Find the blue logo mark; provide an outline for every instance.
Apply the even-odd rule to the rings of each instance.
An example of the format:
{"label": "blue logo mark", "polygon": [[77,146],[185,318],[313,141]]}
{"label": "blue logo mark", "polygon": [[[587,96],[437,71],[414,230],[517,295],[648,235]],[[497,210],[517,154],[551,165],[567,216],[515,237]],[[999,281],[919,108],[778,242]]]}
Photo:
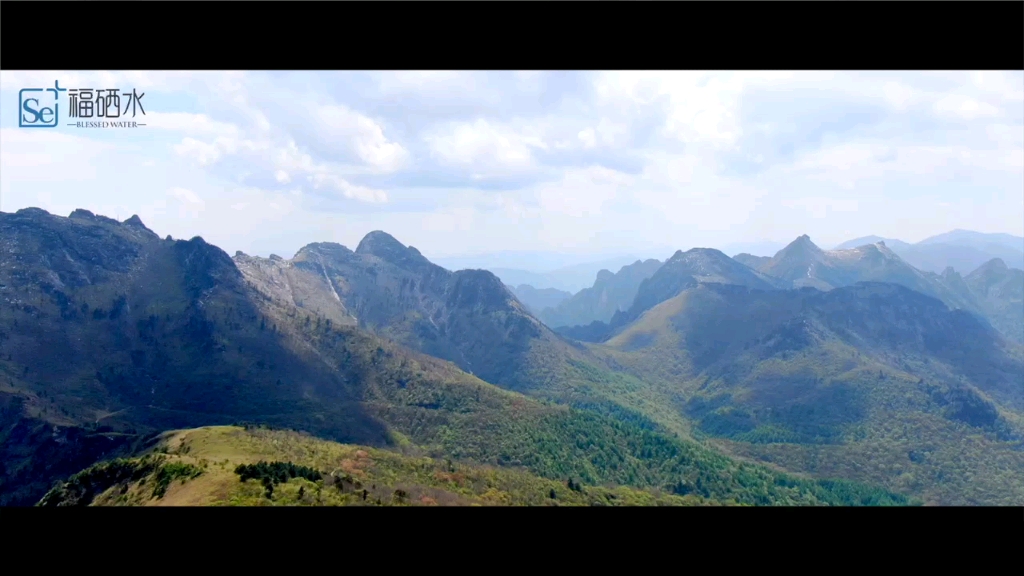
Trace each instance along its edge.
{"label": "blue logo mark", "polygon": [[29,128],[38,127],[54,128],[58,125],[59,111],[58,101],[60,92],[67,91],[63,88],[60,88],[56,80],[53,88],[38,88],[22,89],[19,93],[19,127]]}

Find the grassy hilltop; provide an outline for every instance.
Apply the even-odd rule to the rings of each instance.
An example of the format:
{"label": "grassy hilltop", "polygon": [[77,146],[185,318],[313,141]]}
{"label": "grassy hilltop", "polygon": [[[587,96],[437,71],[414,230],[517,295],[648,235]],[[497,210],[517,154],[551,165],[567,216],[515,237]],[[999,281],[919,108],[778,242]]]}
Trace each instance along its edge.
{"label": "grassy hilltop", "polygon": [[[285,505],[330,506],[361,505],[549,506],[572,505],[607,506],[649,506],[735,505],[737,501],[703,497],[694,493],[682,496],[655,489],[643,490],[628,487],[585,485],[574,479],[543,478],[523,469],[459,463],[415,454],[330,442],[293,432],[250,427],[218,426],[165,433],[155,445],[134,457],[117,459],[92,466],[55,487],[42,498],[40,506],[92,505],[97,506],[278,506]],[[906,501],[898,497],[880,499],[880,504],[900,504]],[[801,481],[783,481],[796,496]],[[829,504],[811,499],[806,504]]]}
{"label": "grassy hilltop", "polygon": [[338,506],[355,505],[478,505],[491,506],[520,505],[696,505],[720,503],[694,495],[681,496],[621,487],[610,488],[581,485],[569,478],[564,481],[542,478],[523,470],[464,464],[361,446],[339,444],[288,431],[223,426],[168,432],[155,447],[140,456],[101,463],[80,473],[48,493],[41,501],[42,506],[90,505],[105,506],[255,506],[308,505]]}

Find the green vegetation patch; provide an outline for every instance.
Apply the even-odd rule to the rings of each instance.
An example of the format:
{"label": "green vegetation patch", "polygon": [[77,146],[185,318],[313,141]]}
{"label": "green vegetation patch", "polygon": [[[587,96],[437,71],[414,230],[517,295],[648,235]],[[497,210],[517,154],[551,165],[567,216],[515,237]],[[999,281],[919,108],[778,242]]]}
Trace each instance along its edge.
{"label": "green vegetation patch", "polygon": [[166,494],[166,490],[173,481],[180,480],[184,483],[188,480],[196,478],[202,474],[203,470],[197,466],[188,463],[178,462],[171,462],[160,466],[155,475],[155,486],[153,492],[154,497],[161,498]]}
{"label": "green vegetation patch", "polygon": [[178,480],[184,482],[202,475],[203,469],[190,463],[176,462],[166,462],[165,457],[148,455],[141,458],[122,458],[100,463],[70,477],[67,481],[59,483],[42,498],[38,505],[47,507],[56,506],[89,506],[96,497],[114,486],[121,485],[125,487],[132,483],[143,481],[152,476],[154,484],[152,494],[153,498],[162,498],[173,481]]}

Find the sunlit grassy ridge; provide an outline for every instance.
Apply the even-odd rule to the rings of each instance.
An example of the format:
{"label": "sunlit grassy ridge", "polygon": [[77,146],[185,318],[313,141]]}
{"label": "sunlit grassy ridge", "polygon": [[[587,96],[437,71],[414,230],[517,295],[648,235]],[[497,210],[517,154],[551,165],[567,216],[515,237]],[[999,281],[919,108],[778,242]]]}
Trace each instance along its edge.
{"label": "sunlit grassy ridge", "polygon": [[[679,495],[656,489],[644,490],[621,486],[596,486],[570,477],[560,480],[540,477],[521,468],[478,465],[372,448],[334,443],[293,432],[247,427],[210,427],[169,433],[153,448],[140,456],[101,463],[81,472],[53,489],[39,503],[44,506],[89,505],[181,506],[356,505],[505,505],[522,506],[587,505],[591,506],[704,505],[736,504],[736,500],[708,498],[695,494]],[[904,504],[901,498],[868,491],[847,482],[823,483],[817,492],[836,503],[840,500],[870,504]],[[242,482],[239,465],[261,465],[305,469],[282,482],[260,481],[254,478]],[[777,495],[789,490],[797,500],[802,481],[777,476]],[[743,467],[738,471],[739,482],[755,484],[761,472],[755,467]],[[812,497],[803,500],[803,504],[828,504]]]}
{"label": "sunlit grassy ridge", "polygon": [[[250,506],[441,505],[530,506],[575,505],[712,505],[720,503],[695,496],[679,496],[621,487],[582,486],[578,481],[544,479],[523,470],[459,464],[451,461],[412,456],[366,447],[333,443],[292,432],[240,427],[211,427],[170,433],[150,454],[94,465],[48,493],[39,504],[45,506],[78,505],[119,506]],[[239,465],[284,464],[317,472],[312,478],[294,477],[282,482],[261,482],[257,479],[241,480]]]}

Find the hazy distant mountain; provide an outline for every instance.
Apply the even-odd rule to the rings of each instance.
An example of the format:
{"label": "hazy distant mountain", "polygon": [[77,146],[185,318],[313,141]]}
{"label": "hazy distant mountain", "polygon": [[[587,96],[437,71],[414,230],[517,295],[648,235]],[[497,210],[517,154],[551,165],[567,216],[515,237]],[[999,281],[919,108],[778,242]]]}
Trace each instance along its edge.
{"label": "hazy distant mountain", "polygon": [[789,287],[788,281],[769,277],[730,258],[718,250],[705,248],[695,248],[685,252],[679,250],[649,277],[641,282],[636,295],[629,308],[615,312],[609,322],[594,321],[586,325],[564,326],[558,329],[559,333],[573,339],[590,342],[602,342],[655,306],[683,291],[703,283],[715,283],[739,285],[757,289],[768,290]]}
{"label": "hazy distant mountain", "polygon": [[[969,311],[990,322],[1012,340],[1019,341],[1016,330],[1017,314],[1009,303],[982,305],[980,298],[959,273],[948,267],[942,274],[920,271],[903,260],[883,242],[842,250],[822,250],[803,234],[770,259],[765,259],[743,255],[742,259],[756,266],[755,270],[723,255],[705,262],[716,262],[720,269],[713,271],[707,264],[695,265],[691,258],[683,258],[680,251],[674,267],[668,263],[640,287],[635,300],[630,308],[613,316],[609,322],[593,322],[583,325],[560,327],[557,332],[581,341],[600,342],[608,339],[646,311],[682,291],[703,282],[743,285],[759,289],[808,287],[826,291],[863,282],[880,282],[896,284],[938,299],[950,307]],[[717,251],[691,252],[684,254],[714,255]]]}
{"label": "hazy distant mountain", "polygon": [[558,305],[542,310],[539,318],[551,327],[582,325],[597,321],[608,322],[615,312],[626,309],[632,304],[641,282],[654,274],[663,264],[657,260],[651,259],[644,261],[639,260],[627,266],[623,266],[615,275],[608,270],[600,270],[592,287],[584,289]]}
{"label": "hazy distant mountain", "polygon": [[623,256],[603,260],[570,265],[553,270],[541,272],[527,270],[496,267],[482,267],[497,275],[506,285],[517,286],[523,284],[527,284],[536,288],[553,288],[575,294],[577,292],[592,285],[597,274],[603,269],[617,269],[636,261],[637,257]]}
{"label": "hazy distant mountain", "polygon": [[833,250],[841,250],[857,248],[861,246],[873,244],[880,242],[884,242],[890,249],[899,254],[901,250],[911,246],[912,245],[897,239],[884,238],[872,235],[844,242],[834,247]]}
{"label": "hazy distant mountain", "polygon": [[952,267],[948,267],[940,274],[929,272],[924,273],[926,277],[942,285],[951,292],[955,294],[965,302],[969,302],[974,307],[974,311],[982,310],[971,288],[965,281],[962,275]]}
{"label": "hazy distant mountain", "polygon": [[1018,250],[998,244],[991,244],[985,248],[979,248],[972,246],[938,243],[912,245],[901,250],[894,250],[909,263],[921,270],[935,272],[939,272],[949,267],[966,274],[987,262],[993,259],[1000,259],[1016,268],[1024,268],[1024,251]]}
{"label": "hazy distant mountain", "polygon": [[677,293],[694,282],[701,283],[715,283],[740,285],[756,289],[769,290],[781,287],[775,280],[750,269],[715,249],[703,248],[695,248],[685,252],[678,251],[650,278],[642,283],[633,304],[627,314],[633,317]]}
{"label": "hazy distant mountain", "polygon": [[733,259],[755,270],[766,263],[771,260],[771,256],[756,256],[746,253],[743,253],[733,256]]}
{"label": "hazy distant mountain", "polygon": [[869,236],[848,241],[836,246],[836,250],[856,248],[860,246],[884,241],[887,247],[897,254],[908,263],[922,271],[940,273],[948,267],[952,267],[962,274],[966,274],[992,259],[997,258],[1002,260],[1012,267],[1024,269],[1024,238],[1005,234],[991,234],[960,230],[956,230],[926,239],[916,244],[911,244],[898,240]]}
{"label": "hazy distant mountain", "polygon": [[[551,279],[543,273],[531,272],[526,270],[497,268],[478,268],[488,270],[497,276],[505,285],[510,286],[528,285],[532,287],[550,288],[554,287]],[[553,288],[561,291],[569,291],[562,288]],[[452,268],[455,270],[459,270],[463,268]]]}
{"label": "hazy distant mountain", "polygon": [[1024,237],[1015,236],[1003,233],[983,233],[958,229],[953,231],[931,237],[921,241],[917,245],[940,244],[970,246],[981,249],[987,249],[995,244],[1018,251],[1024,251]]}
{"label": "hazy distant mountain", "polygon": [[[885,282],[900,285],[936,298],[952,308],[959,308],[979,315],[1010,339],[1024,344],[1024,306],[1017,295],[1024,291],[1024,271],[1008,267],[1001,259],[992,259],[965,277],[952,266],[946,266],[940,274],[929,271],[921,271],[888,247],[887,241],[851,249],[826,251],[820,250],[806,236],[802,236],[760,268],[762,272],[792,280],[795,287],[808,286],[826,290],[865,281]],[[909,245],[902,250],[910,257],[919,257],[933,249],[944,250],[947,256],[956,252],[944,244]],[[993,250],[1003,249],[995,244]]]}
{"label": "hazy distant mountain", "polygon": [[509,286],[509,288],[521,303],[523,303],[534,316],[540,317],[540,313],[545,309],[555,307],[573,296],[571,293],[551,288],[538,289],[526,284],[522,284],[515,287]]}
{"label": "hazy distant mountain", "polygon": [[941,300],[951,306],[976,311],[974,303],[929,275],[918,270],[903,260],[883,242],[866,245],[851,249],[825,251],[816,246],[807,235],[802,235],[758,269],[763,273],[793,282],[793,287],[811,287],[823,290],[852,285],[863,281],[885,282],[901,285]]}
{"label": "hazy distant mountain", "polygon": [[964,280],[994,326],[999,329],[1012,340],[1024,345],[1024,270],[1009,268],[1002,260],[994,259],[970,273]]}

